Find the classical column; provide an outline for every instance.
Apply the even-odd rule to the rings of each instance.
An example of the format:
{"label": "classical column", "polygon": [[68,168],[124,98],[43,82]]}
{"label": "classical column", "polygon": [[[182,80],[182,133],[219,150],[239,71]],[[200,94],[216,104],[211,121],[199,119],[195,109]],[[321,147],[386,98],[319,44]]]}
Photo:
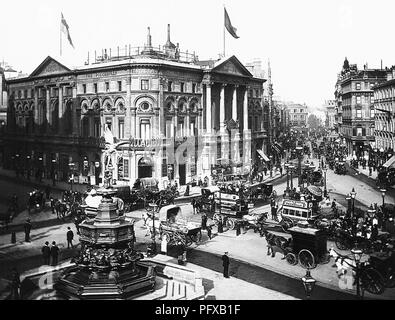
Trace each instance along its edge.
{"label": "classical column", "polygon": [[244,131],[248,130],[248,94],[249,88],[250,87],[246,86],[244,94],[243,105],[243,129]]}
{"label": "classical column", "polygon": [[80,127],[81,125],[81,115],[80,117],[81,112],[79,111],[77,115],[77,109],[80,110],[80,106],[77,98],[77,88],[75,84],[72,87],[72,96],[73,100],[72,107],[72,131],[73,135],[80,135],[81,133]]}
{"label": "classical column", "polygon": [[131,80],[129,76],[126,80],[126,102],[125,100],[126,106],[126,110],[125,129],[125,138],[129,139],[132,136],[131,131]]}
{"label": "classical column", "polygon": [[50,126],[52,123],[52,122],[50,118],[51,113],[50,106],[50,87],[46,86],[48,87],[45,87],[46,91],[46,117],[47,123],[46,132],[49,132],[50,128]]}
{"label": "classical column", "polygon": [[234,85],[233,91],[232,108],[232,118],[235,122],[238,118],[237,105],[237,93],[238,85]]}
{"label": "classical column", "polygon": [[211,115],[212,111],[211,94],[211,89],[212,83],[207,83],[206,86],[206,133],[211,133],[212,129],[212,124]]}
{"label": "classical column", "polygon": [[37,132],[38,126],[40,124],[39,121],[39,112],[38,95],[38,89],[36,88],[33,89],[34,95],[34,115],[35,129],[36,127],[35,132]]}
{"label": "classical column", "polygon": [[136,112],[137,108],[134,106],[133,106],[129,109],[131,109],[131,127],[130,135],[132,138],[136,138],[137,137],[136,132],[137,132],[136,127],[137,126],[136,119]]}
{"label": "classical column", "polygon": [[188,106],[187,111],[187,113],[185,117],[184,118],[184,128],[185,136],[187,136],[187,138],[190,134],[190,110]]}
{"label": "classical column", "polygon": [[59,122],[58,120],[59,125],[58,129],[58,133],[63,133],[64,125],[64,119],[62,119],[64,113],[63,110],[63,88],[59,83],[58,88],[58,116]]}
{"label": "classical column", "polygon": [[220,109],[219,118],[220,132],[223,133],[225,132],[225,90],[226,84],[221,84],[220,101]]}
{"label": "classical column", "polygon": [[178,135],[178,108],[177,103],[174,110],[174,117],[172,119],[174,133],[173,137],[177,137]]}
{"label": "classical column", "polygon": [[161,78],[160,77],[159,84],[159,93],[158,104],[159,112],[158,125],[158,129],[159,137],[163,136],[163,138],[166,134],[166,127],[165,112],[164,107],[165,109],[164,102],[164,90],[166,83],[165,79]]}

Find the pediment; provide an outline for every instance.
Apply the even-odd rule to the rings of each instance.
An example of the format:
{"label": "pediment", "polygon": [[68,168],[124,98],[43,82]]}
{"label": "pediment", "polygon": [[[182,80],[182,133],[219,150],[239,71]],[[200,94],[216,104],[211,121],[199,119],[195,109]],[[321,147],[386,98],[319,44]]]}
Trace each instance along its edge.
{"label": "pediment", "polygon": [[33,77],[49,75],[66,73],[70,71],[70,69],[65,66],[51,57],[49,55],[31,74],[30,76]]}
{"label": "pediment", "polygon": [[224,61],[218,65],[213,68],[213,71],[221,73],[223,73],[241,76],[248,77],[253,77],[253,75],[249,72],[247,68],[245,68],[241,62],[234,56],[233,56],[227,60]]}

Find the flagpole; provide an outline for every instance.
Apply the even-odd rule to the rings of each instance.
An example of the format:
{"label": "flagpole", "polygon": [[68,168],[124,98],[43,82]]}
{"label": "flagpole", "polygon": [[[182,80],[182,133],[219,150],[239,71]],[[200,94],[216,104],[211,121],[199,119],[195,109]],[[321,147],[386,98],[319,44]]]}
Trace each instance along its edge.
{"label": "flagpole", "polygon": [[61,19],[60,30],[60,56],[62,56],[62,21]]}
{"label": "flagpole", "polygon": [[223,5],[224,7],[224,15],[223,30],[223,55],[225,58],[225,5]]}

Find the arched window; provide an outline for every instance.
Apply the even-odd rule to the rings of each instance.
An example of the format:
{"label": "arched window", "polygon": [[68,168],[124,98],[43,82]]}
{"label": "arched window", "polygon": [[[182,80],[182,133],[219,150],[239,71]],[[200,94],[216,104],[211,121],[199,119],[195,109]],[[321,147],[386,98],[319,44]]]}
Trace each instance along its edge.
{"label": "arched window", "polygon": [[140,138],[143,139],[149,139],[151,138],[151,134],[150,121],[149,119],[142,119],[140,122]]}

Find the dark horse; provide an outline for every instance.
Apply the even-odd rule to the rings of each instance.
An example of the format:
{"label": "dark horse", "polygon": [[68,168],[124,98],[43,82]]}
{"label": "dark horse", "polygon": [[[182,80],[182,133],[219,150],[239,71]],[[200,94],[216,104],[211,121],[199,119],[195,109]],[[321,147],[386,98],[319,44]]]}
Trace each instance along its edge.
{"label": "dark horse", "polygon": [[282,259],[286,259],[285,258],[288,252],[292,251],[292,238],[288,239],[288,240],[282,236],[278,236],[265,230],[263,230],[263,235],[264,233],[267,243],[267,255],[271,255],[273,258],[277,252],[282,253],[283,255]]}

